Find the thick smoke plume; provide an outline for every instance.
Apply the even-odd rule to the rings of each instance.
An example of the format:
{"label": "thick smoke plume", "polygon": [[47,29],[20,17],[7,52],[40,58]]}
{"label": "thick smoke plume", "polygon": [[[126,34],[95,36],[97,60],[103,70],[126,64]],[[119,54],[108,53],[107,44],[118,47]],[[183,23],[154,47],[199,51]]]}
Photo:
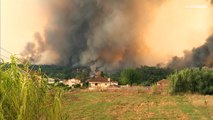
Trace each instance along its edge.
{"label": "thick smoke plume", "polygon": [[171,62],[170,62],[168,66],[172,68],[176,68],[179,69],[187,67],[202,67],[204,66],[209,67],[213,67],[213,35],[211,36],[207,39],[206,43],[200,46],[201,47],[193,48],[192,51],[185,51],[184,57],[177,57],[177,56],[173,58]]}
{"label": "thick smoke plume", "polygon": [[45,45],[46,44],[44,40],[42,38],[40,34],[40,32],[39,34],[38,32],[34,34],[34,41],[32,42],[30,42],[26,45],[25,50],[20,54],[25,57],[24,58],[24,59],[34,62],[39,62],[42,56],[42,53],[46,50]]}
{"label": "thick smoke plume", "polygon": [[[45,8],[44,12],[46,13],[48,22],[43,32],[35,34],[35,38],[34,42],[28,43],[25,50],[22,53],[23,57],[26,58],[35,63],[43,64],[72,65],[70,66],[81,65],[89,65],[93,68],[97,68],[108,71],[119,69],[125,67],[133,67],[143,65],[155,65],[159,63],[165,64],[175,55],[180,56],[185,49],[189,50],[195,48],[191,51],[185,52],[184,57],[174,57],[172,61],[169,62],[168,66],[174,68],[179,68],[197,66],[212,66],[213,62],[211,61],[212,51],[211,45],[212,43],[212,35],[203,46],[202,44],[209,35],[209,28],[213,25],[211,19],[212,11],[203,5],[209,6],[213,1],[207,0],[44,0],[46,1],[41,0]],[[194,46],[202,45],[199,48]]]}
{"label": "thick smoke plume", "polygon": [[49,61],[54,58],[54,63],[61,65],[80,65],[78,64],[86,65],[90,64],[105,70],[112,70],[121,68],[121,67],[141,65],[146,54],[149,50],[143,39],[143,30],[145,30],[153,15],[152,13],[156,7],[160,6],[162,0],[48,0],[45,5],[46,5],[49,15],[49,22],[45,30],[43,39],[38,32],[35,36],[35,43],[29,43],[26,48],[26,49],[22,54],[27,58],[36,63],[42,60],[44,56],[48,54],[50,50],[53,58],[49,57]]}
{"label": "thick smoke plume", "polygon": [[[191,51],[185,51],[183,57],[176,57],[178,56],[173,57],[171,61],[168,63],[168,67],[178,69],[180,69],[188,67],[204,67],[202,66],[209,67],[213,67],[213,33],[206,41],[204,44],[198,47],[193,48]],[[210,0],[211,4],[213,5],[213,0]]]}

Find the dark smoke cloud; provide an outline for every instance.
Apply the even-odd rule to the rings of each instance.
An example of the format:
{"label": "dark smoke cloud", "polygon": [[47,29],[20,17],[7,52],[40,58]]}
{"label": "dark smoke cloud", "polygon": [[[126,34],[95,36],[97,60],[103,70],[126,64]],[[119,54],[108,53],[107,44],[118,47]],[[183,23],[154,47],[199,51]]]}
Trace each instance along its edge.
{"label": "dark smoke cloud", "polygon": [[181,69],[187,67],[202,67],[204,66],[209,67],[213,67],[213,35],[211,35],[204,44],[199,47],[191,49],[193,50],[191,51],[187,51],[184,53],[184,57],[177,57],[177,56],[172,59],[172,60],[168,65],[168,67],[172,68]]}
{"label": "dark smoke cloud", "polygon": [[34,41],[32,42],[30,42],[26,45],[25,50],[20,54],[25,57],[23,58],[26,59],[32,62],[39,62],[39,61],[42,56],[42,54],[40,54],[46,50],[45,46],[45,42],[42,38],[40,34],[40,32],[39,34],[38,32],[34,34]]}
{"label": "dark smoke cloud", "polygon": [[[111,70],[118,69],[122,67],[135,66],[143,64],[143,53],[149,49],[142,40],[138,40],[138,32],[143,33],[150,21],[153,15],[151,14],[155,7],[159,6],[163,0],[47,0],[46,3],[47,10],[49,11],[49,22],[45,30],[44,37],[43,41],[38,33],[35,37],[36,41],[27,45],[26,49],[23,53],[23,56],[30,58],[33,62],[37,62],[41,59],[43,54],[47,51],[51,51],[55,54],[59,56],[55,63],[61,65],[80,65],[78,64],[86,65],[90,64],[100,68],[104,70]],[[138,23],[142,24],[142,26],[138,27]],[[38,45],[36,48],[36,44]]]}

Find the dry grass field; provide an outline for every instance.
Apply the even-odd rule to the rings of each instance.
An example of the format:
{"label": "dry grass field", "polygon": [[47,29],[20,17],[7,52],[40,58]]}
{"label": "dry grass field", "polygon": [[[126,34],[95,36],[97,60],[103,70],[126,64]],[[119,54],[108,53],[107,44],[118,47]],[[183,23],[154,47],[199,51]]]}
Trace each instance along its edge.
{"label": "dry grass field", "polygon": [[120,91],[114,92],[84,92],[81,91],[77,92],[71,92],[65,94],[62,101],[63,105],[63,112],[69,116],[69,119],[78,120],[76,119],[91,120],[150,120],[181,120],[209,120],[213,119],[213,96],[191,95],[181,95],[183,96],[177,95],[173,96],[169,95],[160,95],[143,93],[131,92]]}

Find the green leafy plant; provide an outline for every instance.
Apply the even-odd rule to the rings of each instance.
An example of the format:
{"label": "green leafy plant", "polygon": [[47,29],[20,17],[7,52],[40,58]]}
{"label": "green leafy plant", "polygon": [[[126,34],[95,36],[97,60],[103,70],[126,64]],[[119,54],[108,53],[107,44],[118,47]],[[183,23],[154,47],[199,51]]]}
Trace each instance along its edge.
{"label": "green leafy plant", "polygon": [[56,120],[63,119],[63,117],[61,113],[61,105],[60,100],[62,95],[62,91],[58,89],[52,88],[48,85],[46,77],[40,74],[40,72],[35,71],[31,71],[28,64],[23,65],[23,67],[19,67],[17,63],[17,59],[15,57],[11,57],[11,63],[9,64],[2,63],[0,66],[0,119],[3,120]]}
{"label": "green leafy plant", "polygon": [[173,74],[168,77],[169,80],[171,80],[170,91],[172,93],[184,93],[188,92],[192,93],[209,94],[213,94],[213,71],[212,69],[204,68],[189,68],[179,71],[177,71]]}

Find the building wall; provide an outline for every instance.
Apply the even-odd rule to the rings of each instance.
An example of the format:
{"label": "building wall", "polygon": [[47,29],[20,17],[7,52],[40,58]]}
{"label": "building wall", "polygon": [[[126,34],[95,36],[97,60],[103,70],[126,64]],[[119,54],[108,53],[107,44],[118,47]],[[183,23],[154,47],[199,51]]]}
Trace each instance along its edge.
{"label": "building wall", "polygon": [[117,87],[118,83],[119,82],[111,82],[111,85],[116,85]]}
{"label": "building wall", "polygon": [[90,87],[88,88],[93,89],[104,89],[110,86],[110,83],[109,82],[103,83],[105,82],[90,82],[89,85],[90,83]]}
{"label": "building wall", "polygon": [[64,84],[67,85],[71,87],[73,87],[73,85],[75,85],[80,84],[82,87],[82,84],[80,80],[76,79],[71,79],[66,81],[65,80]]}

